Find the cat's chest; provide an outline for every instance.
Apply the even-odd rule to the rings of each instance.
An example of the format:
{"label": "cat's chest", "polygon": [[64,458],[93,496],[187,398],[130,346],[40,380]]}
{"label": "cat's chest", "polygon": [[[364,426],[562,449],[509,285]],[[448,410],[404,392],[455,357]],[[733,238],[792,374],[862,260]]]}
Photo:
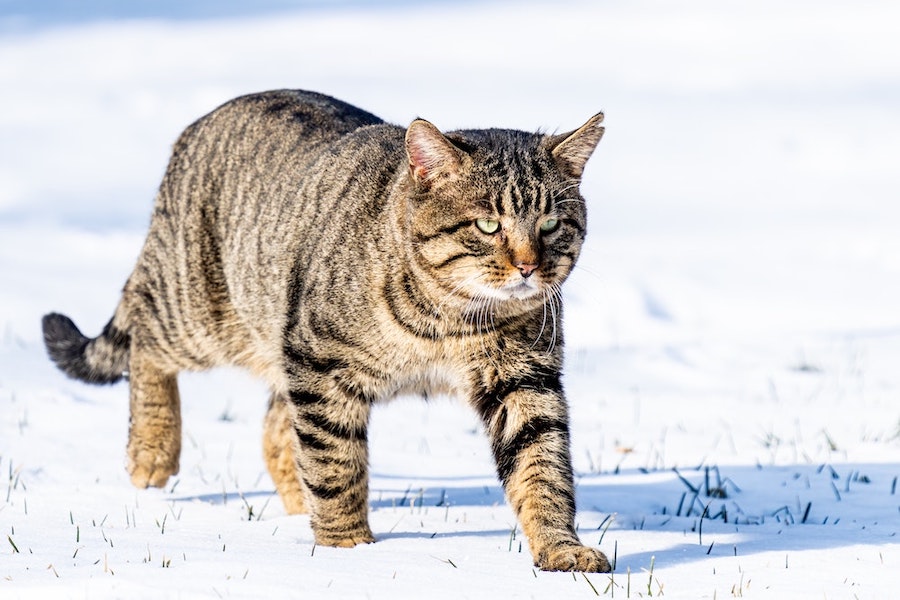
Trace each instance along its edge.
{"label": "cat's chest", "polygon": [[390,335],[380,331],[380,335],[370,337],[369,341],[378,341],[366,347],[358,363],[355,375],[363,388],[368,388],[370,398],[376,401],[386,401],[400,395],[468,397],[484,369],[485,351],[493,345],[489,339],[448,338],[426,339],[405,333]]}
{"label": "cat's chest", "polygon": [[445,364],[436,363],[423,368],[402,370],[394,374],[389,385],[385,389],[378,400],[385,401],[390,400],[397,396],[410,395],[429,397],[446,396],[459,397],[467,395],[470,387],[469,378],[459,368]]}

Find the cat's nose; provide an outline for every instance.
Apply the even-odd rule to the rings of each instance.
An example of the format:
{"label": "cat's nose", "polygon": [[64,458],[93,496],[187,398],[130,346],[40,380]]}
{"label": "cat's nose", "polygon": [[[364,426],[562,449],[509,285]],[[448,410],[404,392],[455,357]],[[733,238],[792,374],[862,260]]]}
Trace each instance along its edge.
{"label": "cat's nose", "polygon": [[538,264],[524,263],[516,263],[515,266],[519,271],[523,278],[527,278],[531,276],[534,271],[538,268]]}

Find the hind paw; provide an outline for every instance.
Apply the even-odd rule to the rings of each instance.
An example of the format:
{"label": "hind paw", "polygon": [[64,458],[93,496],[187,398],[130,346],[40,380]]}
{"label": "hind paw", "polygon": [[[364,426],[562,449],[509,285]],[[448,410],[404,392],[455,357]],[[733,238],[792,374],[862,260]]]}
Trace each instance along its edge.
{"label": "hind paw", "polygon": [[351,548],[357,545],[372,543],[376,541],[370,530],[361,530],[360,531],[342,534],[330,535],[324,535],[320,533],[315,534],[316,545],[347,548]]}
{"label": "hind paw", "polygon": [[166,460],[160,457],[156,457],[147,452],[142,452],[134,456],[130,456],[128,461],[127,470],[131,477],[132,484],[136,487],[142,489],[149,487],[161,488],[165,486],[170,476],[177,474],[179,470],[178,461]]}

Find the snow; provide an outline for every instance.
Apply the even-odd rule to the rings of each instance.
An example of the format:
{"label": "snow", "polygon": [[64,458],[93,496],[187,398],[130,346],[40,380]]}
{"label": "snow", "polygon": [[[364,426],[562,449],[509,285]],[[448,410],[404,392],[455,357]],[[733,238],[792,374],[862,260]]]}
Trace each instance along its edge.
{"label": "snow", "polygon": [[[177,2],[117,6],[97,0],[49,13],[22,2],[3,3],[0,27],[0,477],[0,598],[256,598],[260,597],[477,598],[639,597],[888,598],[900,587],[900,378],[900,202],[900,30],[900,6],[887,0],[854,4],[829,1],[726,3],[710,1],[415,3],[258,3],[258,9],[203,2],[190,11]],[[583,186],[590,208],[590,240],[566,291],[566,386],[571,406],[580,535],[617,561],[613,576],[535,572],[526,545],[493,474],[488,446],[473,415],[457,401],[403,399],[375,411],[371,428],[371,522],[379,542],[351,550],[314,547],[308,517],[286,517],[260,457],[261,423],[267,395],[263,385],[241,372],[224,370],[181,377],[186,437],[181,472],[164,490],[135,491],[123,469],[128,412],[125,386],[92,387],[65,379],[47,360],[40,342],[39,316],[60,309],[93,334],[107,321],[142,242],[152,200],[175,137],[188,123],[235,95],[286,86],[327,92],[400,124],[422,115],[443,128],[495,126],[565,131],[600,110],[606,111],[607,134],[587,169]]]}

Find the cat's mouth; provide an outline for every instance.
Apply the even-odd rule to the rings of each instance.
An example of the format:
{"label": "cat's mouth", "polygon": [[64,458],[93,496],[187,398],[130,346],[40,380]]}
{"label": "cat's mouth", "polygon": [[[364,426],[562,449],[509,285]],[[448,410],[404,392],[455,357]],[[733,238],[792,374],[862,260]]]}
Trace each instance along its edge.
{"label": "cat's mouth", "polygon": [[538,294],[540,290],[537,284],[533,279],[529,278],[530,279],[522,279],[521,281],[504,287],[502,291],[509,294],[510,298],[513,298],[523,300]]}
{"label": "cat's mouth", "polygon": [[481,286],[480,292],[484,295],[494,299],[505,301],[510,300],[525,300],[540,294],[541,291],[537,281],[532,277],[498,287],[488,286]]}

